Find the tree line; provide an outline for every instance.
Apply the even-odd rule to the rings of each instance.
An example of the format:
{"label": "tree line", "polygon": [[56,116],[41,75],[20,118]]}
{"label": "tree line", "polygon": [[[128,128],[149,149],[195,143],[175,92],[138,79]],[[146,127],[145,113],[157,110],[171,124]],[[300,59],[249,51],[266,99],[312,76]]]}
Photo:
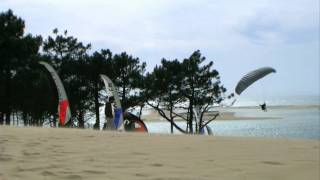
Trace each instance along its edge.
{"label": "tree line", "polygon": [[[76,37],[69,35],[67,31],[61,32],[54,28],[52,35],[45,38],[24,33],[25,25],[24,20],[14,14],[12,10],[0,13],[0,124],[7,125],[21,123],[26,126],[42,126],[45,122],[55,127],[57,120],[58,95],[55,85],[48,72],[37,62],[45,61],[51,64],[57,71],[65,87],[70,103],[73,124],[80,128],[84,128],[89,115],[96,118],[95,127],[99,125],[100,118],[99,109],[103,104],[105,96],[103,92],[104,86],[98,74],[105,74],[110,77],[118,88],[122,105],[125,110],[135,107],[151,106],[165,119],[171,123],[171,132],[175,128],[184,133],[199,133],[203,127],[218,115],[206,119],[204,115],[215,105],[230,97],[225,95],[226,89],[222,85],[218,71],[213,68],[213,62],[206,63],[205,58],[198,50],[192,53],[190,57],[180,60],[172,60],[162,59],[161,64],[156,66],[151,72],[146,72],[146,63],[135,57],[126,53],[114,54],[108,49],[103,49],[90,53],[91,45],[80,42]],[[176,120],[186,121],[187,129],[178,126]],[[194,121],[195,114],[199,116],[199,121]],[[184,113],[177,112],[182,109]]]}

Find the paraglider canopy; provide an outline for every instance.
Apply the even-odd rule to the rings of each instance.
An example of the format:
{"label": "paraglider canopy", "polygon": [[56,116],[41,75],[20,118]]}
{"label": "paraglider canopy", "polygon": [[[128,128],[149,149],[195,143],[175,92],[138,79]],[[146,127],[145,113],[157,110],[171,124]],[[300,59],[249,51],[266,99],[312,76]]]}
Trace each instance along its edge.
{"label": "paraglider canopy", "polygon": [[241,78],[241,79],[238,83],[235,89],[235,92],[239,95],[246,89],[255,82],[260,79],[271,73],[275,73],[276,71],[276,70],[270,67],[263,67],[261,68],[260,68],[250,72]]}
{"label": "paraglider canopy", "polygon": [[126,131],[139,132],[143,132],[147,133],[148,131],[148,130],[145,124],[140,118],[136,116],[131,113],[127,112],[125,112],[124,111],[123,116],[126,121],[124,122],[126,122],[124,126],[124,127]]}
{"label": "paraglider canopy", "polygon": [[39,61],[39,64],[43,65],[50,73],[56,85],[58,93],[59,102],[58,107],[59,121],[61,125],[64,125],[68,123],[68,122],[71,118],[71,114],[70,107],[66,92],[63,85],[61,80],[59,76],[52,66],[46,62],[42,61]]}

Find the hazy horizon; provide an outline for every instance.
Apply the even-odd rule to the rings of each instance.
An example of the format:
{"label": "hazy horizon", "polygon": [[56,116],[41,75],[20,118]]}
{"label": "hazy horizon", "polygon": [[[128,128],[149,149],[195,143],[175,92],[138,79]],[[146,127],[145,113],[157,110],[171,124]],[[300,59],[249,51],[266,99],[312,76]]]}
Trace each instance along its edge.
{"label": "hazy horizon", "polygon": [[223,1],[199,0],[178,0],[174,1],[164,0],[151,1],[143,0],[122,0],[118,1],[112,0],[107,1],[97,0],[88,1],[34,0],[2,0],[0,7],[0,11],[13,10],[15,14],[26,21],[26,32],[35,35],[40,35],[45,38],[52,33],[53,28],[57,28],[61,31],[68,30],[69,34],[74,36],[83,42],[92,44],[92,50],[109,49],[115,53],[126,52],[147,62],[147,70],[149,71],[164,58],[181,60],[190,56],[193,51],[199,49],[206,58],[213,61],[215,67],[221,74],[222,82],[227,88],[229,93],[233,92],[236,84],[244,74],[250,71],[263,66],[271,66],[277,70],[277,74],[272,74],[246,90],[240,97],[269,96],[285,96],[308,95],[319,96],[320,86],[319,71],[319,1],[315,0],[298,1],[286,0],[282,1],[270,0],[252,1],[254,0],[238,1],[232,0],[227,2]]}

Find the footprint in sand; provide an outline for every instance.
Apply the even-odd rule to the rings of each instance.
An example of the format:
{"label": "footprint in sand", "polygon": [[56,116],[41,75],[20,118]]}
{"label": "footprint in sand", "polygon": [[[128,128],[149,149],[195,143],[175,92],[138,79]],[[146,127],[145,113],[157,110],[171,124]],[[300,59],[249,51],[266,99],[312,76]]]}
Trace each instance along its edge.
{"label": "footprint in sand", "polygon": [[86,173],[95,174],[105,174],[107,173],[103,171],[91,170],[85,170],[82,172]]}
{"label": "footprint in sand", "polygon": [[76,180],[82,180],[83,178],[79,175],[73,175],[75,174],[66,176],[67,179]]}
{"label": "footprint in sand", "polygon": [[41,153],[35,152],[28,152],[25,150],[22,152],[24,156],[36,156],[41,155]]}
{"label": "footprint in sand", "polygon": [[28,147],[32,147],[40,145],[42,143],[32,142],[31,143],[27,143],[26,146]]}
{"label": "footprint in sand", "polygon": [[81,136],[84,138],[90,138],[90,139],[95,137],[97,136],[90,135],[88,136]]}
{"label": "footprint in sand", "polygon": [[262,161],[263,164],[274,165],[286,165],[284,164],[279,162],[271,161]]}
{"label": "footprint in sand", "polygon": [[10,141],[6,139],[1,139],[0,142],[0,144]]}
{"label": "footprint in sand", "polygon": [[151,164],[151,166],[157,167],[161,167],[165,165],[158,163],[153,163],[155,164]]}
{"label": "footprint in sand", "polygon": [[41,172],[41,175],[46,176],[58,176],[56,174],[50,171],[44,170],[46,171]]}
{"label": "footprint in sand", "polygon": [[149,155],[147,153],[139,152],[132,152],[131,154],[135,155],[144,156]]}
{"label": "footprint in sand", "polygon": [[150,175],[140,173],[136,173],[135,176],[140,177],[150,177]]}
{"label": "footprint in sand", "polygon": [[11,157],[1,156],[0,157],[0,162],[7,162],[12,160],[12,158]]}

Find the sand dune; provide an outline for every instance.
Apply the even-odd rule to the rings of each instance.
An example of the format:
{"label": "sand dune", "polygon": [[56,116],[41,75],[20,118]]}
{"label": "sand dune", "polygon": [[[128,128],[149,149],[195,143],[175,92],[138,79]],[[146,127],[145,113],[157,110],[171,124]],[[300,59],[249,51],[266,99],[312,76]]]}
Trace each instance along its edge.
{"label": "sand dune", "polygon": [[288,180],[302,179],[319,180],[319,141],[297,140],[261,139],[253,138],[241,138],[177,135],[140,134],[112,132],[99,132],[91,130],[63,129],[25,128],[0,127],[0,180],[29,179],[36,180],[65,179],[69,180],[90,179],[115,179],[182,180],[238,179],[255,180],[259,179]]}

